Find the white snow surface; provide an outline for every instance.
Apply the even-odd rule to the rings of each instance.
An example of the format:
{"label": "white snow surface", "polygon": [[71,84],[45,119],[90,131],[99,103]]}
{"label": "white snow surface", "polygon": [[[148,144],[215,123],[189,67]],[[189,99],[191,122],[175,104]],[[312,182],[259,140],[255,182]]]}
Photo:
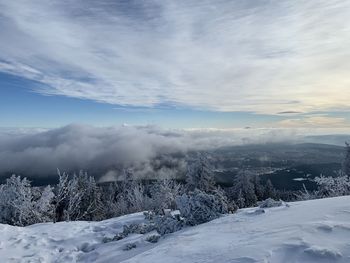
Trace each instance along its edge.
{"label": "white snow surface", "polygon": [[[0,229],[0,262],[86,262],[171,263],[194,263],[199,262],[214,263],[289,262],[350,262],[350,196],[332,198],[291,203],[287,206],[263,209],[256,208],[242,209],[234,214],[224,216],[211,222],[194,227],[189,227],[175,233],[164,236],[155,244],[146,241],[146,237],[152,233],[144,234],[133,234],[124,239],[107,243],[102,243],[103,237],[112,237],[117,233],[122,231],[123,224],[129,224],[133,222],[144,222],[143,213],[132,214],[99,222],[67,222],[38,224],[26,227],[17,227],[1,224]],[[126,244],[136,242],[136,248],[127,251],[123,250]]]}

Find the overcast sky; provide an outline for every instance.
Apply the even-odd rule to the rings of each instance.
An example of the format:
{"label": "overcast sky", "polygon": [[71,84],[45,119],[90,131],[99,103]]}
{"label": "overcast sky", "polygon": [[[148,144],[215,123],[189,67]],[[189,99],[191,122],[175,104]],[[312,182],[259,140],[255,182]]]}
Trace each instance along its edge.
{"label": "overcast sky", "polygon": [[249,127],[325,127],[342,128],[350,126],[350,1],[324,0],[314,1],[288,0],[185,1],[151,0],[147,1],[83,0],[0,0],[0,126],[22,127],[27,126],[54,127],[76,122],[98,125],[110,125],[126,123],[139,125],[154,124],[167,127],[186,128],[212,127],[216,128]]}

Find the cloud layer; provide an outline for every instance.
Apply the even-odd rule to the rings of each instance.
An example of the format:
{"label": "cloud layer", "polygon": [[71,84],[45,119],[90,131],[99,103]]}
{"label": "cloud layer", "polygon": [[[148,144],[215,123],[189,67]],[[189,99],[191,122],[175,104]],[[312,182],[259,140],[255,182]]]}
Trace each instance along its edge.
{"label": "cloud layer", "polygon": [[36,0],[32,1],[19,0],[15,1],[0,0],[0,71],[14,74],[43,83],[36,91],[42,93],[88,99],[112,104],[150,107],[164,104],[222,111],[248,111],[271,114],[282,112],[303,112],[349,110],[350,91],[349,87],[350,53],[350,2],[334,0],[312,1],[295,0],[251,1],[161,1],[157,0],[145,1]]}
{"label": "cloud layer", "polygon": [[42,177],[55,175],[58,167],[61,171],[76,172],[82,169],[88,171],[98,177],[102,176],[102,180],[109,180],[118,178],[123,170],[132,168],[136,176],[145,177],[177,176],[185,171],[186,165],[185,161],[186,155],[193,151],[205,151],[225,146],[255,143],[282,142],[292,142],[300,140],[305,131],[299,132],[295,130],[278,129],[270,130],[266,129],[208,130],[166,130],[151,126],[139,127],[127,126],[106,128],[80,125],[70,125],[64,127],[45,131],[29,130],[14,130],[4,129],[0,130],[0,175],[11,173]]}

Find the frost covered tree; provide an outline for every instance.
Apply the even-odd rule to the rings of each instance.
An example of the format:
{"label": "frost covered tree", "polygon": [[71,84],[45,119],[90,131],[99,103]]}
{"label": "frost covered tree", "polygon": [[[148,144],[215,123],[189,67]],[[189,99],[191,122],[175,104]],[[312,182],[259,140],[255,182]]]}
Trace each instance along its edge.
{"label": "frost covered tree", "polygon": [[249,207],[255,205],[257,201],[257,197],[255,193],[255,190],[254,185],[252,182],[252,174],[247,172],[248,171],[240,171],[236,176],[234,180],[234,184],[233,188],[236,195],[237,202],[236,202],[239,207],[243,207],[238,204],[242,204],[242,201],[238,201],[238,198],[244,200],[244,207]]}
{"label": "frost covered tree", "polygon": [[239,189],[236,200],[236,203],[239,208],[243,208],[246,207],[245,202],[245,198],[244,198],[242,193],[242,189]]}
{"label": "frost covered tree", "polygon": [[136,183],[132,185],[130,189],[126,192],[126,199],[128,202],[128,207],[130,212],[137,212],[145,210],[148,210],[149,198],[145,193],[145,186],[140,182],[141,183]]}
{"label": "frost covered tree", "polygon": [[269,178],[266,182],[266,183],[264,187],[264,192],[263,196],[264,198],[262,199],[275,198],[276,196],[276,191],[270,179]]}
{"label": "frost covered tree", "polygon": [[60,170],[56,169],[59,177],[59,181],[55,190],[54,205],[54,220],[52,221],[56,222],[63,221],[64,219],[64,211],[68,204],[69,184],[69,179],[67,174],[65,173],[61,174]]}
{"label": "frost covered tree", "polygon": [[258,200],[263,200],[264,198],[264,187],[261,183],[260,176],[256,174],[255,174],[253,175],[252,176],[252,182],[254,186],[254,191],[256,196]]}
{"label": "frost covered tree", "polygon": [[53,213],[53,208],[52,201],[53,195],[52,188],[49,186],[45,188],[42,192],[32,187],[29,181],[25,178],[21,179],[20,176],[12,175],[8,180],[7,178],[6,183],[0,186],[0,222],[14,225],[23,226],[43,222],[51,221]]}
{"label": "frost covered tree", "polygon": [[122,184],[118,187],[116,199],[117,214],[119,215],[149,210],[151,209],[151,199],[148,192],[146,190],[146,185],[139,181],[133,180],[129,180],[121,183]]}
{"label": "frost covered tree", "polygon": [[152,200],[152,209],[156,214],[160,214],[163,213],[164,209],[175,209],[176,207],[176,198],[180,193],[181,189],[181,185],[177,183],[174,180],[164,179],[156,182],[152,185],[150,189],[150,193]]}
{"label": "frost covered tree", "polygon": [[35,212],[36,210],[39,218],[40,218],[40,222],[48,222],[53,220],[54,214],[54,205],[53,203],[55,195],[53,191],[53,188],[49,185],[43,189],[43,190],[40,197],[35,203],[35,208],[36,206]]}
{"label": "frost covered tree", "polygon": [[93,176],[88,176],[87,172],[80,171],[78,176],[73,176],[73,181],[76,180],[76,191],[81,195],[79,203],[79,215],[76,220],[100,220],[104,218],[104,212],[100,187],[98,187],[95,180]]}
{"label": "frost covered tree", "polygon": [[104,212],[100,187],[96,183],[94,177],[88,175],[88,174],[81,171],[78,175],[74,174],[71,180],[66,173],[61,174],[58,170],[59,182],[56,188],[56,194],[54,200],[54,207],[55,212],[54,221],[73,220],[99,220],[104,218]]}
{"label": "frost covered tree", "polygon": [[4,223],[16,225],[20,226],[24,226],[30,224],[35,223],[34,215],[33,196],[31,186],[29,181],[25,178],[21,179],[20,176],[13,175],[8,179],[7,179],[5,184],[1,185],[0,192],[0,221]]}
{"label": "frost covered tree", "polygon": [[111,183],[110,183],[106,189],[102,192],[102,197],[101,197],[103,205],[104,210],[104,214],[106,218],[110,218],[114,217],[118,215],[118,209],[116,201],[117,193],[117,186],[115,182]]}
{"label": "frost covered tree", "polygon": [[329,197],[346,195],[350,194],[350,181],[349,176],[348,176],[341,172],[340,171],[336,177],[326,177],[321,175],[320,177],[317,177],[313,180],[317,183],[318,187],[318,192],[321,197]]}
{"label": "frost covered tree", "polygon": [[81,215],[81,211],[80,207],[82,198],[84,194],[84,190],[83,189],[79,189],[78,179],[76,175],[74,175],[72,179],[68,181],[68,190],[66,202],[66,207],[65,205],[63,213],[65,221],[72,221],[77,220],[79,219]]}
{"label": "frost covered tree", "polygon": [[186,182],[189,189],[190,190],[198,189],[202,191],[209,192],[215,189],[215,184],[214,175],[212,170],[209,164],[208,160],[206,156],[199,156],[199,158],[189,165],[188,166],[186,176]]}

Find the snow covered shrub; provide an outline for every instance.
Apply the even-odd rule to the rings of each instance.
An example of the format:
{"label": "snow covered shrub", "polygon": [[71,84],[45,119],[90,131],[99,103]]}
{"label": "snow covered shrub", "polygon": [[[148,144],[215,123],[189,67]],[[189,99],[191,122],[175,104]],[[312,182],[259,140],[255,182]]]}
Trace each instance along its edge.
{"label": "snow covered shrub", "polygon": [[118,193],[116,197],[117,215],[121,215],[148,210],[151,210],[152,206],[152,201],[146,190],[145,185],[140,181],[133,181],[129,180],[124,182],[119,186]]}
{"label": "snow covered shrub", "polygon": [[176,207],[176,201],[175,203],[176,196],[178,196],[181,190],[181,185],[177,183],[173,180],[164,180],[166,179],[158,181],[152,185],[150,189],[151,199],[151,210],[153,211],[157,214],[162,214],[165,208],[166,209],[175,209]]}
{"label": "snow covered shrub", "polygon": [[148,233],[154,230],[155,230],[155,225],[153,224],[140,223],[140,224],[133,223],[129,225],[124,225],[123,228],[123,232],[124,236],[126,236],[130,234],[143,234]]}
{"label": "snow covered shrub", "polygon": [[236,204],[234,200],[230,200],[232,201],[229,201],[227,206],[228,212],[228,213],[232,213],[236,212],[239,208],[237,204]]}
{"label": "snow covered shrub", "polygon": [[119,233],[118,233],[109,241],[117,241],[123,239],[129,235],[132,234],[145,234],[154,231],[156,228],[154,223],[141,223],[139,224],[135,223],[131,223],[131,224],[123,226],[123,232]]}
{"label": "snow covered shrub", "polygon": [[285,203],[281,200],[278,201],[271,198],[269,198],[265,200],[258,203],[260,208],[264,208],[279,207],[285,205]]}
{"label": "snow covered shrub", "polygon": [[318,187],[318,191],[320,196],[324,196],[328,197],[345,195],[350,194],[350,177],[341,172],[339,172],[337,177],[326,177],[322,175],[319,177],[317,177],[313,180],[317,183]]}
{"label": "snow covered shrub", "polygon": [[53,190],[53,188],[49,185],[48,184],[43,190],[40,197],[35,203],[35,210],[37,214],[37,218],[41,219],[38,221],[43,222],[47,222],[52,221],[52,220],[54,216],[54,208],[53,201],[55,196]]}
{"label": "snow covered shrub", "polygon": [[303,184],[303,189],[295,193],[294,191],[294,198],[295,196],[296,200],[301,201],[310,200],[314,199],[319,198],[317,191],[313,191],[311,192],[308,190],[307,189],[304,183]]}
{"label": "snow covered shrub", "polygon": [[163,235],[171,233],[178,231],[183,227],[183,223],[181,219],[180,221],[180,218],[175,217],[170,214],[171,215],[167,215],[161,216],[159,215],[154,218],[155,228],[160,235]]}
{"label": "snow covered shrub", "polygon": [[133,210],[130,210],[136,212],[140,211],[147,210],[149,202],[148,201],[149,198],[145,195],[145,188],[143,184],[141,183],[137,183],[139,184],[135,184],[131,189],[130,188],[127,192],[126,198],[129,202],[129,208]]}
{"label": "snow covered shrub", "polygon": [[136,243],[127,243],[123,248],[124,251],[127,251],[133,249],[137,247]]}
{"label": "snow covered shrub", "polygon": [[42,192],[37,188],[31,187],[30,182],[25,178],[21,179],[20,176],[13,175],[8,180],[7,178],[6,183],[0,186],[0,222],[3,223],[21,226],[50,221],[52,217],[53,211],[52,201],[53,197],[52,187],[48,186]]}
{"label": "snow covered shrub", "polygon": [[227,201],[222,195],[217,193],[211,194],[206,193],[197,189],[196,189],[188,194],[184,194],[178,197],[176,201],[178,208],[185,219],[186,224],[191,225],[195,225],[207,222],[216,218],[223,214],[228,212]]}
{"label": "snow covered shrub", "polygon": [[142,214],[144,214],[146,220],[153,220],[156,214],[152,211],[146,211]]}
{"label": "snow covered shrub", "polygon": [[16,225],[23,226],[30,224],[35,223],[34,218],[34,210],[33,195],[31,190],[30,182],[25,178],[21,179],[20,176],[13,175],[8,179],[7,179],[5,184],[0,186],[0,221],[3,223]]}
{"label": "snow covered shrub", "polygon": [[102,242],[103,243],[108,243],[114,241],[114,238],[107,237],[103,237]]}
{"label": "snow covered shrub", "polygon": [[153,234],[149,236],[146,238],[146,242],[147,241],[151,243],[157,243],[159,240],[161,236],[158,234]]}

